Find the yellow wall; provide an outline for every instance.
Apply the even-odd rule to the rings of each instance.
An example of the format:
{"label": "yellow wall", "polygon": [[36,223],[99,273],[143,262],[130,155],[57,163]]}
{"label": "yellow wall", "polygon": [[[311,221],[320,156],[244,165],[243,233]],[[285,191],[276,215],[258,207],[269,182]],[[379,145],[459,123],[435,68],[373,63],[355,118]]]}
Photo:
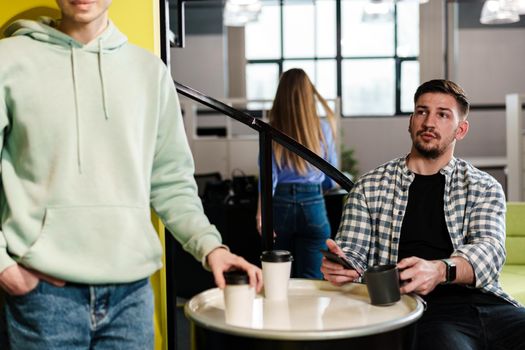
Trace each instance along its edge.
{"label": "yellow wall", "polygon": [[[128,36],[129,41],[160,56],[160,39],[159,0],[114,0],[110,10],[110,17],[118,28]],[[2,37],[4,28],[12,21],[18,19],[36,19],[41,16],[46,16],[56,18],[60,16],[55,0],[0,0],[0,38]],[[165,271],[163,269],[152,276],[151,280],[155,295],[155,350],[167,349],[166,293]],[[164,247],[164,228],[161,222],[153,215],[153,223],[158,232]]]}
{"label": "yellow wall", "polygon": [[[130,42],[145,48],[160,56],[159,22],[159,1],[151,0],[114,0],[110,9],[110,16],[118,28],[128,36]],[[55,0],[0,0],[0,29],[4,29],[7,23],[19,18],[32,19],[36,19],[42,15],[51,17],[58,18],[59,14]]]}

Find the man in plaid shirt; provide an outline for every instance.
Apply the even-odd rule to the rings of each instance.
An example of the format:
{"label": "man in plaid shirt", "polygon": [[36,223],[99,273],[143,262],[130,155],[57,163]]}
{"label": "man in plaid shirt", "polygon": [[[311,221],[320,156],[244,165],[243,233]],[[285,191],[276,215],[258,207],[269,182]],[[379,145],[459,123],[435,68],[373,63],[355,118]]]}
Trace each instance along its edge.
{"label": "man in plaid shirt", "polygon": [[420,85],[414,96],[415,108],[408,124],[412,145],[409,155],[384,164],[361,177],[349,194],[336,241],[328,240],[327,244],[330,250],[339,255],[344,255],[362,271],[346,270],[342,266],[324,259],[321,270],[326,280],[338,285],[357,280],[361,272],[371,265],[396,264],[400,271],[401,293],[417,293],[427,301],[427,309],[417,324],[414,349],[525,349],[525,309],[503,291],[498,281],[500,272],[505,260],[505,198],[501,185],[488,174],[477,169],[465,161],[454,157],[455,141],[464,139],[469,129],[468,115],[469,103],[462,89],[453,82],[445,80],[433,80]]}

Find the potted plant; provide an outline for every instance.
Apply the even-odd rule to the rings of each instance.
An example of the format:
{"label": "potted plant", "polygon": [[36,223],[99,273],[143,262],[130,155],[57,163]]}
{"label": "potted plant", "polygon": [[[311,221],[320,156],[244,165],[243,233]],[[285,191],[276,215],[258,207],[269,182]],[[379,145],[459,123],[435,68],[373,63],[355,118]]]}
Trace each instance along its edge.
{"label": "potted plant", "polygon": [[347,175],[352,181],[357,178],[359,174],[359,170],[357,166],[358,163],[354,156],[354,151],[352,148],[348,148],[342,145],[341,156],[341,171]]}

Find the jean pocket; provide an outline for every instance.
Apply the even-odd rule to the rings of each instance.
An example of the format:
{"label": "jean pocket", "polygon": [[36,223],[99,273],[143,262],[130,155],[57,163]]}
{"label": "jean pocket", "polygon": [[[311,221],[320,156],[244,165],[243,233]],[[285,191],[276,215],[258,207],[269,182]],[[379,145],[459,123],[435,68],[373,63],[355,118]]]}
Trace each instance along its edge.
{"label": "jean pocket", "polygon": [[330,234],[330,226],[327,215],[325,205],[323,200],[316,200],[308,202],[302,204],[302,208],[305,220],[307,231],[315,233],[317,235],[321,235],[326,238],[329,238]]}
{"label": "jean pocket", "polygon": [[274,201],[273,208],[273,214],[274,228],[277,233],[282,232],[287,232],[293,230],[293,223],[294,215],[293,204],[285,203],[275,203]]}
{"label": "jean pocket", "polygon": [[41,288],[43,281],[39,279],[35,287],[26,293],[25,294],[17,295],[9,295],[10,298],[16,301],[20,301],[28,299],[39,292]]}

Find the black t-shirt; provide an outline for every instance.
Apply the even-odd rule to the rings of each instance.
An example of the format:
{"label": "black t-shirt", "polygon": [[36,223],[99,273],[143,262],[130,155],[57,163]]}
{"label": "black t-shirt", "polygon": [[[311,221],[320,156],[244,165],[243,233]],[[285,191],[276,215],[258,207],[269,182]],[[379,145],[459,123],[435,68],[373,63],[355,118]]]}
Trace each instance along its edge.
{"label": "black t-shirt", "polygon": [[[453,250],[452,243],[446,223],[444,212],[444,200],[445,176],[439,173],[432,175],[416,175],[409,189],[409,198],[401,230],[398,261],[404,258],[414,256],[429,260],[449,258]],[[430,293],[424,297],[428,302],[445,303],[478,303],[482,304],[507,303],[504,300],[492,295],[486,294],[479,290],[456,284],[439,285]]]}
{"label": "black t-shirt", "polygon": [[399,251],[399,260],[407,257],[414,256],[429,260],[449,258],[453,250],[451,239],[446,224],[444,213],[444,195],[445,179],[444,175],[437,173],[437,174],[426,176],[417,174],[409,189],[409,197],[405,215],[402,223]]}

